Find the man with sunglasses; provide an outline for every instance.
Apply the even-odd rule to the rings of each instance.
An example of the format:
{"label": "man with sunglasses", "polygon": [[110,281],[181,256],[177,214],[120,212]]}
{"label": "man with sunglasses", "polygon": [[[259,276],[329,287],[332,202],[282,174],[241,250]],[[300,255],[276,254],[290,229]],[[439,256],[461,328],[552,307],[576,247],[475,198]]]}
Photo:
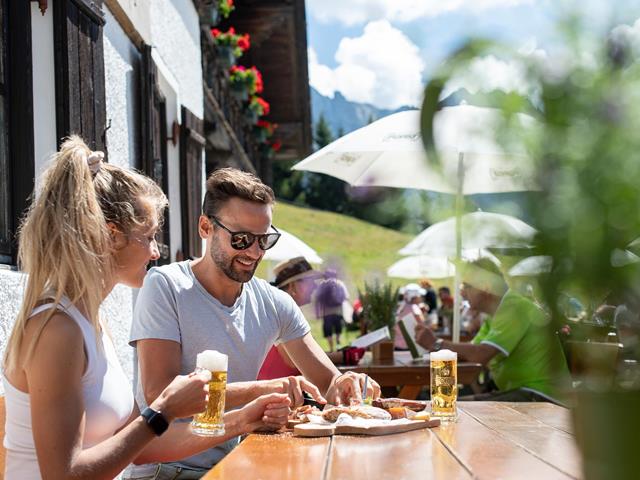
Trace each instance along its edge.
{"label": "man with sunglasses", "polygon": [[[310,334],[310,328],[300,309],[288,294],[255,277],[254,273],[266,250],[274,246],[280,235],[272,224],[273,192],[254,175],[230,168],[214,171],[208,178],[202,214],[199,219],[199,234],[206,242],[205,254],[200,258],[151,269],[138,296],[135,308],[130,343],[137,348],[137,399],[144,405],[146,399],[155,398],[175,375],[193,370],[197,353],[211,348],[229,355],[226,409],[236,408],[267,392],[282,392],[290,394],[293,406],[301,405],[304,390],[321,403],[347,403],[352,399],[361,400],[364,377],[353,373],[341,375]],[[177,463],[130,468],[127,478],[199,478],[238,443],[233,441]],[[256,381],[258,372],[269,350],[275,343],[281,344],[304,376]],[[379,397],[379,388],[375,382],[366,394]]]}

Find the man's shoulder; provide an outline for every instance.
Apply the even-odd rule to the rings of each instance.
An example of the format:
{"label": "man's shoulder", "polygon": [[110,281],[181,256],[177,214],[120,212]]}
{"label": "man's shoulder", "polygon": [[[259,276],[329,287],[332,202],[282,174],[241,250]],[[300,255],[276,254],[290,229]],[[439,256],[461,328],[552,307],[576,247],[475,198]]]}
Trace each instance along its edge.
{"label": "man's shoulder", "polygon": [[499,318],[505,316],[505,315],[511,318],[516,317],[519,319],[527,319],[531,321],[536,321],[540,318],[544,318],[546,314],[544,310],[531,299],[513,290],[509,290],[504,296],[495,314],[494,318]]}
{"label": "man's shoulder", "polygon": [[145,278],[145,284],[149,282],[152,283],[157,283],[161,278],[172,284],[181,283],[185,281],[193,281],[189,271],[188,260],[187,261],[177,262],[165,265],[152,267],[148,272]]}

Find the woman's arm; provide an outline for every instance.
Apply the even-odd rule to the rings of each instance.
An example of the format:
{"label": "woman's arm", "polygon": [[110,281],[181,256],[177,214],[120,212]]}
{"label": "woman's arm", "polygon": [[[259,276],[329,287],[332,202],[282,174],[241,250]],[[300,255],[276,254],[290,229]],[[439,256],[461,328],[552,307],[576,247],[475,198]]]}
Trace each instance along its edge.
{"label": "woman's arm", "polygon": [[[69,479],[113,479],[134,459],[155,436],[142,417],[135,418],[127,426],[105,441],[88,449],[82,448],[85,425],[85,410],[81,381],[86,360],[82,332],[72,319],[62,312],[53,315],[42,331],[30,360],[24,364],[31,404],[32,430],[40,469],[43,480],[64,478]],[[204,379],[196,375],[189,377],[178,377],[152,405],[155,410],[161,411],[168,421],[204,410],[206,396]],[[27,329],[27,338],[36,331],[42,318],[33,317]]]}
{"label": "woman's arm", "polygon": [[271,394],[262,396],[251,402],[241,409],[224,413],[225,435],[218,437],[205,437],[194,435],[189,423],[173,423],[167,431],[160,437],[155,438],[134,460],[136,464],[173,461],[188,457],[207,449],[215,446],[234,437],[251,432],[259,428],[277,429],[287,424],[290,401],[287,394]]}

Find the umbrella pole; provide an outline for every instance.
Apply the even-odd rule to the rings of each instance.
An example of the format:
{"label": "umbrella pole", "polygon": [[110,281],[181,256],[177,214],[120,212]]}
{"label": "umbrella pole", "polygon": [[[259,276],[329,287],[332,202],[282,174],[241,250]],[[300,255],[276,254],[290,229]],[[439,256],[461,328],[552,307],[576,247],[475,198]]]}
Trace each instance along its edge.
{"label": "umbrella pole", "polygon": [[455,343],[460,342],[461,298],[460,286],[461,282],[459,267],[461,262],[462,238],[462,221],[463,199],[464,171],[464,153],[460,152],[458,163],[458,180],[455,209],[456,213],[456,264],[454,282],[454,307],[452,333],[452,341]]}

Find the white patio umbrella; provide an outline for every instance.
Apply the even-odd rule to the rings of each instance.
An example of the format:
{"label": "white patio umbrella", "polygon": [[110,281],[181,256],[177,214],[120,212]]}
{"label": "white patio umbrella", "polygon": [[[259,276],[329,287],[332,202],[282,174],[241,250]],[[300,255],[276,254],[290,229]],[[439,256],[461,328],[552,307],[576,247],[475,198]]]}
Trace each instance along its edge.
{"label": "white patio umbrella", "polygon": [[311,263],[320,265],[323,261],[316,251],[304,242],[294,235],[280,228],[277,230],[282,234],[274,247],[266,251],[263,259],[274,262],[278,262],[290,259],[295,257],[302,256]]}
{"label": "white patio umbrella", "polygon": [[452,263],[445,257],[411,256],[402,259],[396,262],[387,269],[387,274],[389,277],[409,279],[427,278],[432,279],[440,279],[453,277],[455,273],[455,269]]}
{"label": "white patio umbrella", "polygon": [[552,257],[548,256],[532,256],[522,260],[513,266],[508,272],[509,276],[514,277],[519,277],[536,276],[545,273],[549,273],[552,268]]}
{"label": "white patio umbrella", "polygon": [[[455,268],[452,262],[445,256],[414,255],[406,257],[396,262],[387,269],[387,274],[389,277],[409,279],[417,279],[421,278],[436,279],[452,278],[455,274]],[[482,249],[470,249],[462,251],[462,259],[472,261],[482,257],[491,257],[496,258],[489,252]]]}
{"label": "white patio umbrella", "polygon": [[[467,250],[487,248],[525,248],[530,246],[536,233],[535,229],[519,219],[508,215],[479,211],[465,214],[461,216],[460,229],[462,240],[462,254]],[[433,224],[422,232],[398,252],[403,255],[442,255],[452,257],[456,257],[456,237],[458,232],[456,224],[457,218],[453,217],[446,220]],[[460,256],[464,259],[465,255]]]}
{"label": "white patio umbrella", "polygon": [[[355,186],[382,186],[420,189],[456,194],[457,233],[456,238],[456,259],[460,260],[462,247],[460,217],[462,213],[462,197],[467,194],[508,192],[536,190],[533,167],[522,145],[512,138],[506,147],[496,142],[495,133],[503,124],[503,118],[498,109],[461,105],[441,109],[434,117],[434,138],[440,157],[440,169],[427,161],[420,136],[420,114],[417,109],[390,115],[346,135],[326,146],[294,166],[293,170],[303,170],[327,174],[341,179]],[[460,280],[456,275],[455,283],[453,340],[459,340]],[[515,114],[511,121],[525,129],[535,128],[537,122],[526,114]]]}
{"label": "white patio umbrella", "polygon": [[[435,141],[441,156],[442,170],[437,169],[427,161],[420,134],[420,114],[418,110],[409,110],[387,116],[342,137],[314,153],[294,166],[293,169],[327,174],[343,180],[354,186],[380,186],[421,189],[444,193],[457,193],[460,187],[463,194],[493,193],[535,190],[533,167],[526,161],[527,155],[521,144],[514,142],[507,150],[495,141],[493,134],[502,125],[502,117],[497,109],[464,105],[443,108],[435,116]],[[514,121],[527,129],[536,121],[526,114],[517,114]],[[459,181],[459,155],[463,154],[463,182]]]}

